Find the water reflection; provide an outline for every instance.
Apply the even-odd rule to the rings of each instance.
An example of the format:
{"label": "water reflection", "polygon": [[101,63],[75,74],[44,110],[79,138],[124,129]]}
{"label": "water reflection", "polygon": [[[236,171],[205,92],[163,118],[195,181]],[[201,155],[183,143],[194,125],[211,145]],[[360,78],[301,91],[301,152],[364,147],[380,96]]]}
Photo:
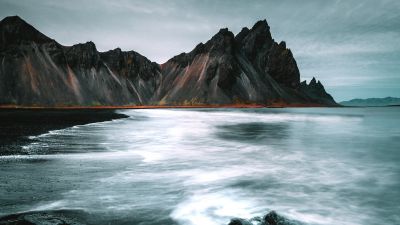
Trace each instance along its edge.
{"label": "water reflection", "polygon": [[250,123],[243,123],[228,125],[222,125],[218,126],[219,130],[217,133],[218,138],[235,141],[243,142],[251,142],[253,145],[258,143],[262,144],[264,141],[269,142],[279,141],[281,139],[288,138],[289,134],[289,125],[286,123],[271,123],[254,122]]}

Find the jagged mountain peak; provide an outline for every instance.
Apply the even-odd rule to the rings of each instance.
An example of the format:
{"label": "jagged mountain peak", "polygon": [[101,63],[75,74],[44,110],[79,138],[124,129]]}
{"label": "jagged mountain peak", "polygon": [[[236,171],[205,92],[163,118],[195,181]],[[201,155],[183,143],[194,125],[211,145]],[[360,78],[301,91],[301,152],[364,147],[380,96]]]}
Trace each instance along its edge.
{"label": "jagged mountain peak", "polygon": [[10,16],[6,17],[2,20],[0,22],[1,25],[7,24],[9,25],[24,24],[28,24],[27,22],[22,19],[22,18],[17,15],[13,16]]}
{"label": "jagged mountain peak", "polygon": [[281,41],[279,44],[280,47],[286,49],[286,42],[285,41]]}
{"label": "jagged mountain peak", "polygon": [[220,35],[225,36],[234,36],[232,32],[227,28],[222,28],[213,36],[215,37]]}
{"label": "jagged mountain peak", "polygon": [[78,48],[88,50],[92,52],[97,52],[97,49],[95,43],[91,41],[88,41],[84,43],[80,43],[72,46],[74,48]]}
{"label": "jagged mountain peak", "polygon": [[111,51],[121,53],[122,52],[121,48],[118,47],[112,50],[109,51]]}
{"label": "jagged mountain peak", "polygon": [[310,97],[317,103],[329,105],[337,105],[337,104],[331,95],[327,93],[324,87],[321,82],[314,77],[310,80],[310,81],[308,85],[306,81],[301,82],[300,85],[300,89]]}
{"label": "jagged mountain peak", "polygon": [[212,36],[212,38],[205,43],[206,44],[200,43],[196,46],[194,50],[197,51],[201,50],[210,51],[213,46],[218,45],[220,47],[228,45],[234,45],[234,34],[227,28],[221,28],[216,34]]}
{"label": "jagged mountain peak", "polygon": [[65,53],[66,58],[69,65],[73,67],[79,65],[83,65],[89,67],[95,67],[95,68],[99,65],[99,61],[100,57],[95,44],[91,41],[89,41],[85,43],[81,43],[68,47],[64,47]]}
{"label": "jagged mountain peak", "polygon": [[250,30],[249,28],[245,27],[243,27],[241,31],[235,36],[236,41],[239,43],[241,43],[244,38],[249,34]]}
{"label": "jagged mountain peak", "polygon": [[308,86],[313,87],[323,87],[323,86],[320,80],[318,80],[314,77],[312,77],[312,78],[309,82],[308,84],[306,80],[305,80],[300,83],[300,85],[304,87]]}
{"label": "jagged mountain peak", "polygon": [[236,35],[235,39],[245,55],[253,62],[258,61],[257,56],[260,51],[264,50],[264,52],[268,50],[273,45],[274,41],[270,32],[269,26],[265,20],[261,20],[256,22],[251,29],[245,27]]}
{"label": "jagged mountain peak", "polygon": [[256,29],[264,30],[268,30],[268,32],[270,28],[268,24],[266,19],[262,20],[260,20],[255,23],[252,28],[252,30],[258,30]]}
{"label": "jagged mountain peak", "polygon": [[268,24],[266,20],[259,20],[251,29],[244,27],[240,33],[235,36],[228,28],[221,28],[211,39],[204,43],[199,43],[191,52],[187,53],[182,53],[176,56],[168,61],[172,61],[179,62],[186,65],[192,60],[193,60],[196,55],[204,53],[217,54],[233,54],[237,47],[242,48],[248,56],[254,55],[257,50],[262,47],[269,48],[272,44],[273,40],[270,33]]}
{"label": "jagged mountain peak", "polygon": [[317,83],[317,81],[315,77],[313,77],[310,82],[309,85],[316,85]]}
{"label": "jagged mountain peak", "polygon": [[246,44],[246,42],[254,42],[256,38],[259,39],[264,39],[262,40],[258,40],[258,42],[268,40],[268,42],[272,42],[272,37],[270,33],[270,28],[266,20],[264,19],[265,20],[260,20],[255,23],[251,29],[247,27],[243,27],[241,31],[235,36],[236,41],[242,44]]}
{"label": "jagged mountain peak", "polygon": [[120,56],[133,57],[137,58],[139,60],[145,61],[150,63],[156,66],[156,67],[160,66],[156,63],[151,61],[146,57],[137,52],[132,50],[128,51],[123,51],[120,47],[115,48],[115,49],[103,52],[99,52],[102,57],[118,57]]}
{"label": "jagged mountain peak", "polygon": [[251,29],[243,28],[242,30],[236,37],[237,44],[241,51],[249,60],[257,71],[261,74],[267,74],[280,84],[292,88],[297,88],[300,82],[300,74],[295,60],[291,51],[286,48],[286,43],[283,41],[279,43],[275,42],[270,32],[270,28],[266,20],[261,20],[256,22]]}
{"label": "jagged mountain peak", "polygon": [[225,53],[232,54],[234,50],[235,42],[234,34],[226,28],[222,28],[224,29],[220,29],[218,33],[216,33],[209,41],[208,40],[204,46],[205,48],[204,50],[211,53]]}
{"label": "jagged mountain peak", "polygon": [[247,35],[256,36],[259,38],[263,37],[263,39],[272,40],[272,37],[270,32],[270,28],[266,20],[260,20],[256,22],[251,29],[250,29],[246,27],[242,29],[242,33],[243,32],[247,33]]}
{"label": "jagged mountain peak", "polygon": [[175,62],[183,66],[188,65],[197,55],[201,54],[208,53],[212,55],[221,54],[233,54],[235,47],[236,42],[235,41],[235,37],[233,33],[227,28],[221,28],[216,34],[212,36],[212,38],[203,44],[202,42],[197,45],[193,50],[188,53],[184,52],[180,54],[175,56],[163,64],[170,62]]}
{"label": "jagged mountain peak", "polygon": [[[324,89],[324,87],[320,80],[317,80],[314,76],[310,81],[308,85],[310,87],[321,89]],[[302,85],[304,85],[303,82]],[[307,83],[304,84],[307,85]]]}
{"label": "jagged mountain peak", "polygon": [[9,46],[21,44],[25,42],[34,42],[38,44],[50,42],[55,40],[48,37],[40,32],[31,25],[24,20],[18,16],[9,16],[0,21],[0,48],[4,48]]}
{"label": "jagged mountain peak", "polygon": [[97,60],[98,56],[98,52],[96,46],[92,41],[88,41],[88,42],[76,44],[72,46],[68,47],[65,47],[66,52],[67,56],[72,54],[76,56],[79,55],[85,58],[97,58],[94,60]]}

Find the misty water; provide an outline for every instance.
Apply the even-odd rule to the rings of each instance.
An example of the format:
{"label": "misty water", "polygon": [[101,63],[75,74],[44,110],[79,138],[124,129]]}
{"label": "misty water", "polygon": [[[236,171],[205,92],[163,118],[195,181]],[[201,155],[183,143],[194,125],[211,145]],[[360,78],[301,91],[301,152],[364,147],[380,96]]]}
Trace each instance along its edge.
{"label": "misty water", "polygon": [[400,224],[400,107],[373,108],[243,109],[176,109],[121,110],[117,112],[130,116],[128,118],[76,126],[30,137],[31,142],[23,146],[23,153],[0,157],[0,216],[30,211],[63,210],[77,210],[84,213],[95,224],[154,224],[219,225],[226,224],[234,217],[250,218],[256,216],[262,216],[273,210],[287,218],[306,224],[353,225]]}

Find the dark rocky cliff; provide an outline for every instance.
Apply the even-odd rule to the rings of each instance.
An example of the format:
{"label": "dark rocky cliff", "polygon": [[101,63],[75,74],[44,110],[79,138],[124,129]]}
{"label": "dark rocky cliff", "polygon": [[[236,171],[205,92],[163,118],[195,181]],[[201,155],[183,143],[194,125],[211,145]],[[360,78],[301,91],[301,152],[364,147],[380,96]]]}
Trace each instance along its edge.
{"label": "dark rocky cliff", "polygon": [[59,106],[80,105],[90,106],[103,105],[147,104],[153,95],[156,88],[156,82],[161,75],[158,65],[151,62],[146,58],[135,52],[124,52],[116,50],[103,53],[98,52],[94,43],[90,42],[67,47],[60,44],[42,34],[20,18],[15,16],[6,18],[0,22],[1,45],[0,58],[0,105],[10,104],[15,105]]}
{"label": "dark rocky cliff", "polygon": [[278,43],[273,40],[267,22],[263,20],[256,23],[251,29],[245,28],[235,37],[228,29],[222,29],[208,41],[204,44],[200,43],[191,53],[183,53],[171,59],[161,66],[163,74],[162,84],[157,93],[162,103],[169,104],[233,104],[237,103],[244,104],[253,103],[266,105],[275,103],[292,104],[309,104],[336,105],[335,101],[322,88],[307,85],[303,87],[300,82],[300,73],[292,53],[286,46],[285,42]]}
{"label": "dark rocky cliff", "polygon": [[300,74],[293,55],[284,42],[276,43],[272,38],[266,21],[259,21],[251,29],[245,28],[236,36],[227,29],[222,29],[204,44],[200,43],[191,53],[183,53],[160,65],[150,61],[145,57],[133,51],[125,52],[118,48],[105,52],[98,52],[94,43],[89,42],[72,46],[63,46],[40,32],[17,16],[4,18],[0,23],[0,105],[48,106],[147,105],[166,104],[171,105],[224,104],[270,104],[277,102],[288,104],[312,104],[335,105],[334,101],[319,83],[306,85],[300,83]]}

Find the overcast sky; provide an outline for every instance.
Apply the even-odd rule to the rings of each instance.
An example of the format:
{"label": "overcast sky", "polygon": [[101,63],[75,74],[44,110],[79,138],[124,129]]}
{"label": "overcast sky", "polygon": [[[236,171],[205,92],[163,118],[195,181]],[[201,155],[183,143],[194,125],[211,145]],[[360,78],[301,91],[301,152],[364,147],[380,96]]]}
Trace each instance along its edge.
{"label": "overcast sky", "polygon": [[199,42],[205,42],[222,27],[227,27],[236,34],[244,26],[251,27],[257,20],[267,19],[273,36],[276,41],[284,40],[293,52],[301,72],[302,79],[310,80],[313,76],[322,81],[328,91],[339,101],[353,98],[382,97],[391,96],[400,97],[400,0],[253,0],[98,0],[72,0],[66,1],[58,0],[0,0],[0,16],[18,15],[33,25],[39,30],[64,45],[71,45],[93,40],[100,52],[120,47],[124,50],[134,50],[159,63],[163,63],[174,55],[192,50]]}

